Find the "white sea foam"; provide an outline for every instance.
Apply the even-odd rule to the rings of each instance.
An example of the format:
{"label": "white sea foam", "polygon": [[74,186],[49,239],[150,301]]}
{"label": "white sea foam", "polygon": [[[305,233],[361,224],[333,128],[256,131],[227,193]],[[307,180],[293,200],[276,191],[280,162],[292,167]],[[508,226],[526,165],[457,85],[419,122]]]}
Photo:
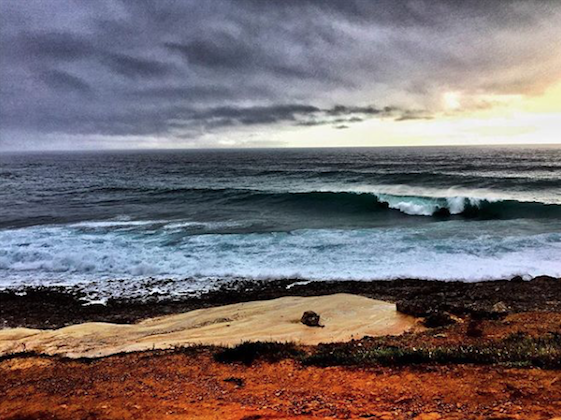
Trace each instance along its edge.
{"label": "white sea foam", "polygon": [[264,233],[187,235],[169,246],[169,231],[161,229],[146,234],[118,230],[100,233],[69,226],[37,227],[0,231],[0,287],[16,287],[26,285],[79,285],[91,293],[93,299],[115,296],[144,296],[148,294],[168,295],[190,293],[212,287],[220,280],[236,277],[253,278],[297,278],[309,280],[334,279],[385,279],[409,277],[468,281],[509,277],[517,274],[531,276],[542,274],[561,276],[561,233],[535,231],[526,221],[491,222],[472,222],[468,231],[462,222],[445,222],[424,227],[350,230],[327,229]]}
{"label": "white sea foam", "polygon": [[119,217],[117,218],[100,221],[84,221],[65,225],[69,228],[96,229],[103,229],[103,230],[151,227],[160,228],[168,230],[197,229],[204,229],[208,230],[223,229],[249,226],[249,223],[230,221],[202,222],[196,221],[173,221],[160,219],[158,220],[131,220],[125,217]]}
{"label": "white sea foam", "polygon": [[109,220],[101,221],[87,221],[75,223],[67,226],[75,228],[90,228],[94,229],[99,228],[125,227],[148,226],[146,225],[161,224],[166,223],[166,221],[156,220],[139,220],[135,221],[129,220],[123,220],[118,218],[118,219]]}
{"label": "white sea foam", "polygon": [[180,230],[186,228],[209,229],[222,229],[247,227],[251,223],[237,222],[234,221],[206,222],[182,221],[178,222],[166,223],[163,227],[164,229],[175,230]]}
{"label": "white sea foam", "polygon": [[382,194],[376,194],[377,198],[381,201],[387,203],[390,208],[399,210],[404,213],[410,215],[415,215],[430,216],[440,209],[447,209],[452,214],[461,214],[466,208],[467,204],[476,207],[480,207],[481,203],[488,200],[479,198],[458,196],[454,197],[434,197],[430,198],[418,197],[408,197],[394,196]]}
{"label": "white sea foam", "polygon": [[431,216],[437,209],[437,205],[429,203],[425,203],[421,204],[410,201],[406,201],[400,197],[392,198],[388,198],[384,196],[380,197],[383,202],[387,202],[390,208],[399,210],[406,214],[412,215],[416,215]]}
{"label": "white sea foam", "polygon": [[478,200],[483,199],[490,201],[515,200],[520,201],[533,201],[524,195],[520,194],[500,192],[482,188],[470,189],[463,187],[435,188],[431,187],[421,187],[402,184],[379,184],[375,185],[365,185],[334,187],[323,188],[319,191],[332,192],[345,192],[368,193],[376,195],[387,195],[403,197],[422,197],[430,199],[435,198],[452,198],[461,197]]}

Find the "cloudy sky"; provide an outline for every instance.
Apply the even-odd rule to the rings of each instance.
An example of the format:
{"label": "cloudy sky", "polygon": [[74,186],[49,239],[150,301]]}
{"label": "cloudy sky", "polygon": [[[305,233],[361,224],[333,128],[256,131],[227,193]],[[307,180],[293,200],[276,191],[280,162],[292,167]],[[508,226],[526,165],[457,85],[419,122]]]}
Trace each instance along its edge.
{"label": "cloudy sky", "polygon": [[0,150],[61,149],[224,147],[336,146],[514,143],[560,143],[561,125],[561,1],[313,0],[0,0]]}

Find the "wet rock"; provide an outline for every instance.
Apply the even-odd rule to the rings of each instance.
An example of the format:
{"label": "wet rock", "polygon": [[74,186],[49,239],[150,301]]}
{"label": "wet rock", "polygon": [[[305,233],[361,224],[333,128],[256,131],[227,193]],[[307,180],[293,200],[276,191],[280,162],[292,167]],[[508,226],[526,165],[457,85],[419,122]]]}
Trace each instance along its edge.
{"label": "wet rock", "polygon": [[401,313],[417,317],[423,317],[428,315],[431,309],[427,302],[414,300],[403,300],[396,302],[396,310]]}
{"label": "wet rock", "polygon": [[[362,281],[330,281],[328,285],[322,281],[302,283],[299,278],[265,281],[236,279],[208,292],[194,296],[141,299],[109,299],[105,305],[83,305],[86,295],[77,288],[35,287],[0,291],[0,327],[58,328],[86,322],[134,323],[147,318],[186,312],[191,310],[257,300],[264,300],[287,296],[316,296],[325,294],[327,286],[331,293],[349,293],[396,303],[399,312],[423,318],[433,311],[443,311],[459,317],[479,317],[483,319],[500,319],[511,313],[535,311],[548,311],[561,312],[561,279],[548,276],[539,276],[532,280],[524,281],[501,280],[470,283],[406,279],[368,282]],[[492,307],[497,301],[498,295],[508,308],[506,313],[493,312]]]}
{"label": "wet rock", "polygon": [[541,275],[543,276],[538,276],[534,278],[533,278],[532,282],[538,283],[542,282],[543,283],[551,282],[555,282],[559,280],[557,278],[545,275]]}
{"label": "wet rock", "polygon": [[518,276],[513,277],[511,280],[511,282],[516,283],[523,283],[524,281],[524,279],[522,277],[518,275]]}
{"label": "wet rock", "polygon": [[426,316],[423,322],[423,325],[429,328],[434,328],[447,326],[456,323],[456,321],[449,313],[443,312],[433,312]]}
{"label": "wet rock", "polygon": [[320,322],[320,315],[313,311],[305,311],[302,316],[301,319],[301,323],[307,326],[312,327],[321,327]]}

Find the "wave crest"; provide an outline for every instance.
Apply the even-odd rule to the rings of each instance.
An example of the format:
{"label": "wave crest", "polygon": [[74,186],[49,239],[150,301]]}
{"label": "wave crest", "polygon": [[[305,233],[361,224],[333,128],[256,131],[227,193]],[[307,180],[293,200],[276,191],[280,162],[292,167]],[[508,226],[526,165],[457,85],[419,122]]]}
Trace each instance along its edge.
{"label": "wave crest", "polygon": [[302,207],[308,210],[316,208],[320,211],[335,210],[356,213],[366,212],[370,213],[396,210],[406,215],[417,216],[441,217],[456,216],[467,218],[496,219],[537,218],[561,218],[561,205],[550,204],[537,202],[528,202],[509,199],[487,198],[464,196],[433,197],[421,195],[399,195],[375,192],[345,191],[338,192],[324,191],[296,192],[267,192],[245,191],[237,196],[236,200],[257,200],[267,203]]}
{"label": "wave crest", "polygon": [[[220,205],[252,205],[261,208],[274,208],[282,207],[308,212],[333,212],[357,215],[377,212],[398,211],[404,215],[445,217],[454,216],[469,218],[496,219],[531,218],[561,218],[561,204],[532,201],[526,201],[516,196],[502,196],[487,190],[478,189],[474,190],[423,188],[418,188],[405,185],[377,185],[379,186],[348,188],[329,190],[264,190],[236,188],[132,188],[126,191],[142,195],[146,201],[155,200],[162,202],[199,202],[218,201]],[[122,193],[121,189],[111,192]]]}

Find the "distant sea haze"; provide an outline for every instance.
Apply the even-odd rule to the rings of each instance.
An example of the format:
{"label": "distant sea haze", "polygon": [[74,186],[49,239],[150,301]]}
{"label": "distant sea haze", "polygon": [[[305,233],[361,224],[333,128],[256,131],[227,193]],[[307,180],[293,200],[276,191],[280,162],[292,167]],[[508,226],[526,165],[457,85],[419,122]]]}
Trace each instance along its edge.
{"label": "distant sea haze", "polygon": [[257,279],[292,278],[307,281],[335,279],[379,280],[399,277],[470,281],[546,274],[561,277],[561,146],[523,147],[504,147],[240,150],[220,151],[163,151],[37,154],[4,154],[0,159],[0,288],[48,285],[79,287],[94,300],[115,297],[177,296],[208,290],[234,278]]}

